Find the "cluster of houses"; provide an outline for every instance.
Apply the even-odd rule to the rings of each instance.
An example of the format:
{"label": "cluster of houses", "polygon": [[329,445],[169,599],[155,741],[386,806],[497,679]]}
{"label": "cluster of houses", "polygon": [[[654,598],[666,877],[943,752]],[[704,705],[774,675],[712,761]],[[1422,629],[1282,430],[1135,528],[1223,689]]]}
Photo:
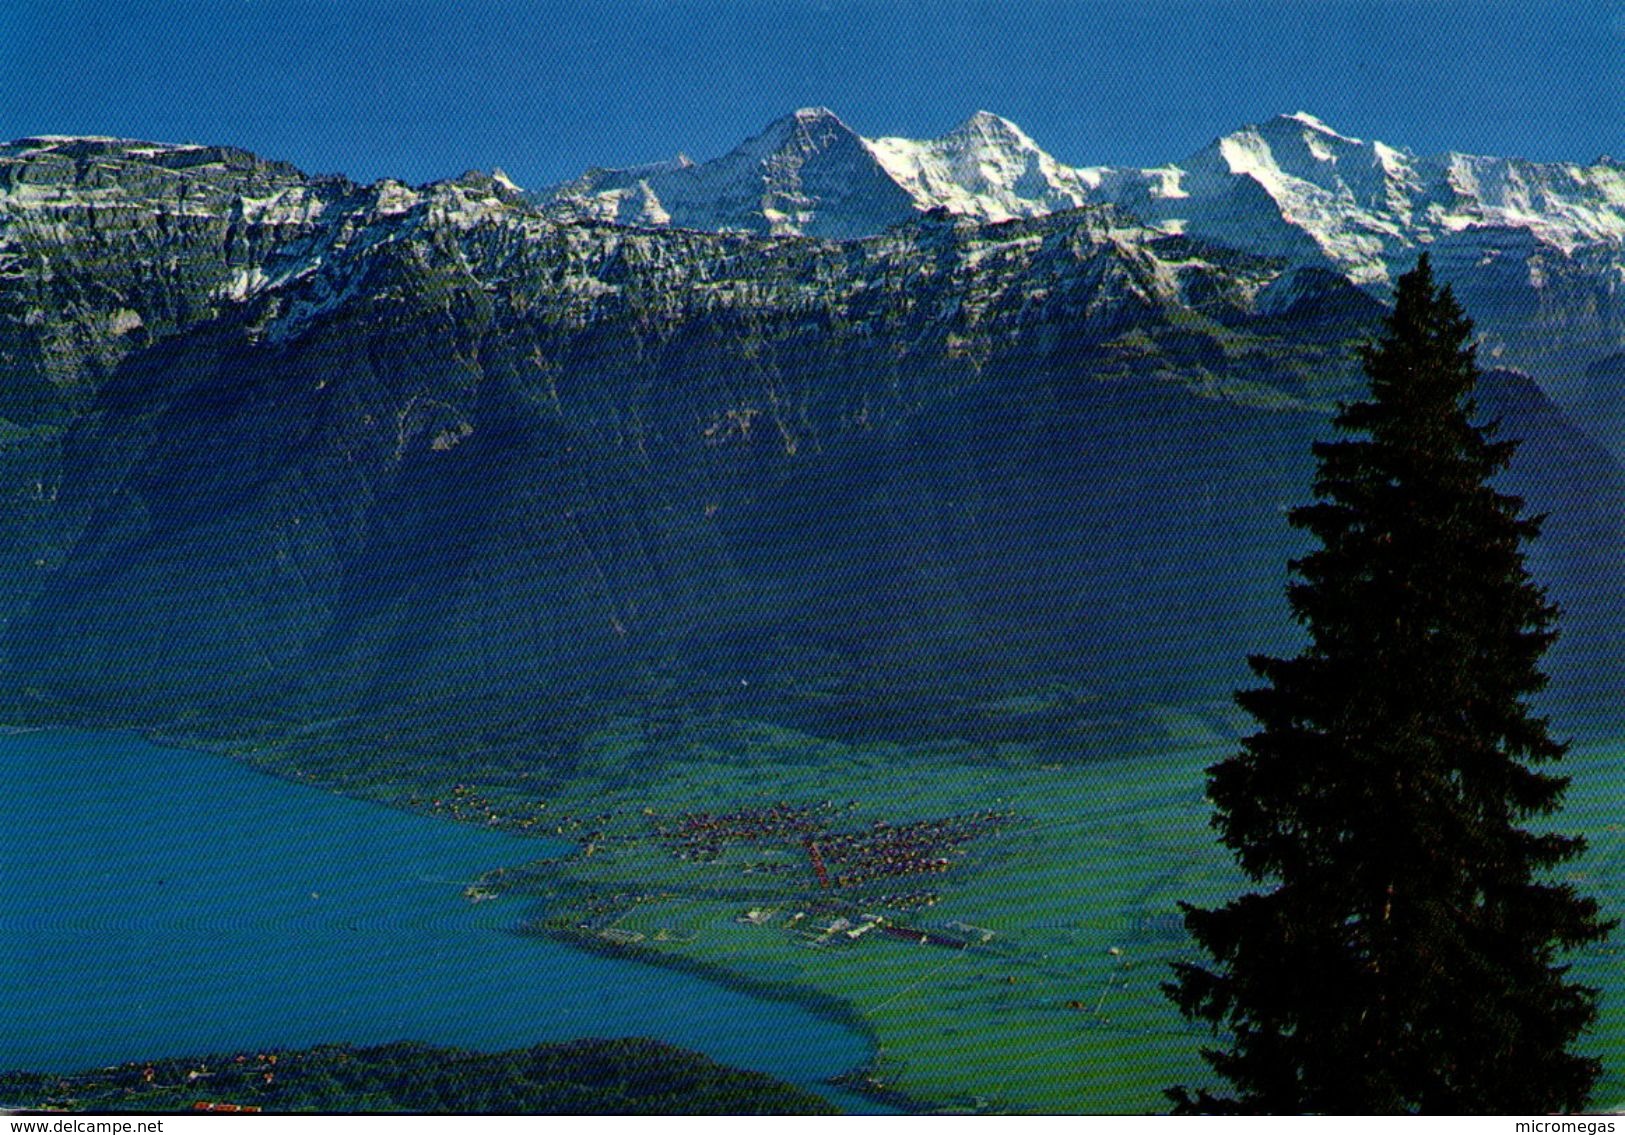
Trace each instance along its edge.
{"label": "cluster of houses", "polygon": [[682,814],[674,830],[661,825],[655,829],[679,859],[713,863],[730,846],[738,844],[763,845],[800,845],[806,838],[825,831],[839,808],[832,801],[817,804],[793,805],[781,802],[765,807],[744,808],[721,814],[703,812]]}
{"label": "cluster of houses", "polygon": [[942,873],[948,871],[957,857],[964,854],[962,844],[996,831],[1014,819],[1014,813],[989,810],[894,825],[878,820],[867,831],[826,833],[809,843],[809,854],[822,885],[848,888],[891,877]]}
{"label": "cluster of houses", "polygon": [[[868,829],[836,829],[834,822],[839,814],[856,806],[825,803],[804,805],[779,804],[718,814],[690,813],[682,815],[674,828],[656,828],[675,856],[688,862],[717,863],[729,848],[742,845],[800,851],[820,889],[851,888],[886,878],[938,874],[949,870],[967,842],[999,830],[1014,819],[1014,812],[989,809],[900,824],[877,820]],[[745,873],[784,874],[793,869],[786,860],[746,863]],[[930,905],[937,899],[934,892],[906,892],[911,906]]]}

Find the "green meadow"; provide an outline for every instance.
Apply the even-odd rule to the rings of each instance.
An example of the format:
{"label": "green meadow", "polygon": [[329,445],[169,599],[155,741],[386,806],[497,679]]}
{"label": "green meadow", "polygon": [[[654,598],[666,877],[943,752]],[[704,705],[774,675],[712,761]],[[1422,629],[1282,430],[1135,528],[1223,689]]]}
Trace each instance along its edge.
{"label": "green meadow", "polygon": [[[1229,750],[1212,713],[1168,710],[1158,714],[1160,742],[1131,753],[1053,764],[1023,744],[845,744],[755,722],[715,722],[671,742],[678,757],[651,771],[637,729],[612,725],[589,738],[576,774],[524,821],[579,845],[568,858],[492,870],[476,899],[539,900],[527,927],[632,960],[689,967],[773,997],[799,999],[843,1015],[871,1036],[876,1054],[858,1084],[931,1110],[1130,1113],[1165,1110],[1168,1085],[1210,1083],[1197,1054],[1209,1034],[1184,1022],[1159,990],[1173,960],[1194,958],[1176,904],[1217,902],[1244,884],[1208,826],[1203,769]],[[777,805],[814,815],[824,838],[989,813],[1002,817],[993,829],[941,848],[944,868],[839,884],[835,865],[821,882],[804,837],[716,838],[700,856],[676,837],[695,816],[760,816]],[[1588,835],[1592,850],[1568,875],[1617,914],[1625,909],[1625,842],[1618,802],[1625,794],[1625,760],[1618,749],[1590,749],[1566,762],[1575,782],[1559,825]],[[1619,940],[1574,958],[1576,971],[1605,990],[1601,1023],[1584,1047],[1603,1056],[1609,1070],[1593,1101],[1599,1108],[1625,1105],[1625,973]],[[510,822],[516,800],[506,788],[464,784],[458,790],[494,822]]]}

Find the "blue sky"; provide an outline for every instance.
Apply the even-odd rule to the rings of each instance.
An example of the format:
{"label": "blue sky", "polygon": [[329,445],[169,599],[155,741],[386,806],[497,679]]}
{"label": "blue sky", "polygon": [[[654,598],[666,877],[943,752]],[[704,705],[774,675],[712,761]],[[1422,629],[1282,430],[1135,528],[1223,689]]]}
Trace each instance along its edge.
{"label": "blue sky", "polygon": [[1149,164],[1180,159],[1220,134],[1277,113],[1308,109],[1344,132],[1431,152],[1447,149],[1588,161],[1605,152],[1625,156],[1625,0],[1134,0],[140,0],[0,0],[0,138],[36,133],[91,133],[236,144],[314,171],[421,181],[499,164],[523,185],[544,186],[595,164],[631,164],[685,152],[699,159],[716,156],[798,105],[829,105],[860,133],[934,136],[981,108],[1011,117],[1063,162]]}

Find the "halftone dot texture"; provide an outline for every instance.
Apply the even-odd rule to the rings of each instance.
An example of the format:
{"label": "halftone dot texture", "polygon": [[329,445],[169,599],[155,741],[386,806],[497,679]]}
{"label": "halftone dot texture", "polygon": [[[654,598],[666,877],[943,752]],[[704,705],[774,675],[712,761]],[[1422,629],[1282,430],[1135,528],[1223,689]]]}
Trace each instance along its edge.
{"label": "halftone dot texture", "polygon": [[218,756],[155,748],[127,736],[40,732],[0,737],[0,761],[8,791],[0,799],[0,869],[7,895],[0,931],[0,1068],[69,1071],[122,1061],[334,1043],[379,1044],[407,1038],[491,1051],[583,1036],[649,1035],[810,1087],[863,1062],[866,1047],[849,1028],[793,1006],[775,1005],[770,1014],[794,1041],[776,1043],[753,999],[676,971],[630,965],[512,933],[528,905],[514,901],[469,905],[461,890],[482,872],[562,850],[561,843],[525,840],[406,814],[275,779]]}
{"label": "halftone dot texture", "polygon": [[[1244,729],[1222,692],[1245,679],[1241,659],[1289,636],[1281,593],[1290,541],[1275,509],[1307,500],[1305,469],[1242,460],[1273,445],[1305,457],[1319,420],[1174,397],[1160,392],[1036,430],[1033,451],[929,485],[886,464],[866,472],[886,489],[864,507],[809,497],[741,555],[765,578],[787,569],[764,550],[801,532],[869,534],[865,555],[844,561],[803,539],[829,623],[920,658],[988,646],[985,680],[1013,690],[1039,670],[992,647],[1089,622],[1068,677],[974,705],[993,740],[964,744],[936,719],[959,704],[873,697],[844,737],[749,720],[747,700],[638,707],[585,738],[535,738],[530,755],[602,776],[617,816],[859,796],[857,820],[900,822],[1008,807],[1017,817],[999,834],[967,843],[920,930],[991,937],[965,949],[873,935],[813,947],[785,927],[815,884],[798,848],[733,849],[734,865],[788,866],[791,883],[765,926],[740,923],[753,901],[714,893],[655,840],[639,845],[635,889],[605,874],[586,945],[613,951],[616,935],[723,982],[505,934],[521,918],[510,901],[467,907],[458,892],[477,872],[535,854],[498,837],[335,801],[210,760],[108,738],[9,738],[0,963],[6,1006],[0,1065],[53,1068],[207,1050],[409,1037],[492,1049],[575,1035],[651,1034],[808,1084],[868,1061],[879,1085],[969,1108],[1134,1111],[1162,1108],[1161,1088],[1202,1077],[1192,1031],[1158,992],[1170,959],[1187,955],[1176,902],[1214,903],[1240,885],[1207,828],[1201,771]],[[538,189],[597,165],[720,155],[793,107],[828,105],[863,135],[936,136],[980,108],[1006,115],[1070,165],[1175,162],[1240,125],[1303,109],[1348,133],[1432,153],[1450,149],[1582,161],[1620,151],[1625,26],[1617,3],[701,3],[156,2],[121,5],[23,0],[0,9],[0,134],[81,133],[235,145],[315,171],[420,182],[494,165]],[[529,543],[481,567],[546,595],[552,566],[569,562],[608,594],[647,535],[598,526],[614,493],[581,510],[553,510]],[[1595,485],[1618,475],[1607,454],[1556,419],[1526,447],[1527,467],[1587,507],[1554,515],[1549,532],[1568,549],[1618,529],[1618,510]],[[1575,822],[1594,838],[1591,890],[1618,895],[1625,863],[1606,803],[1621,766],[1604,753],[1582,767]],[[978,569],[1008,600],[983,626],[930,551],[964,531],[982,493],[1002,504],[980,522]],[[438,567],[468,549],[433,539],[511,487],[492,481],[477,500],[428,501],[395,547]],[[414,367],[457,376],[466,362],[440,337],[356,362],[345,393]],[[1032,425],[992,399],[958,402],[942,450]],[[548,604],[491,603],[467,615],[479,638],[547,626]],[[412,645],[450,593],[426,589],[370,642]],[[1553,580],[1566,605],[1606,616],[1610,566]],[[227,369],[223,388],[312,376],[284,355],[274,369]],[[343,593],[357,606],[411,592],[386,572]],[[1617,688],[1606,658],[1564,660],[1602,698]],[[660,744],[681,744],[697,764],[664,781],[651,776]],[[438,703],[398,710],[404,735],[435,730]],[[574,386],[593,421],[607,421],[597,369]],[[688,644],[723,658],[753,645],[742,631]],[[1611,1010],[1599,1042],[1622,1067],[1622,1014]],[[315,525],[324,505],[291,493],[277,505]],[[735,381],[713,362],[683,371],[696,387]],[[421,751],[380,776],[434,777]],[[1238,537],[1225,516],[1243,498],[1258,521]],[[840,1004],[868,1021],[862,1036],[830,1018]],[[1087,486],[1096,529],[1073,523],[1086,502],[1063,485]],[[796,689],[822,711],[845,692]],[[470,663],[456,677],[476,689],[492,675]],[[697,731],[673,730],[663,715],[704,719]],[[1601,980],[1619,980],[1606,958],[1585,958]],[[555,672],[574,670],[573,642],[560,649]],[[764,677],[725,670],[729,689]],[[568,468],[551,434],[544,455]],[[1529,391],[1498,386],[1506,406]]]}
{"label": "halftone dot texture", "polygon": [[1451,149],[1580,162],[1623,149],[1617,126],[1625,116],[1625,37],[1616,0],[1336,0],[1247,2],[1052,0],[1010,5],[992,0],[688,0],[471,0],[284,0],[148,0],[111,7],[93,0],[14,0],[0,14],[7,77],[0,85],[0,138],[40,133],[114,134],[166,141],[237,145],[315,172],[342,172],[363,182],[389,175],[415,183],[499,164],[528,188],[557,184],[593,165],[631,165],[674,156],[714,157],[794,107],[828,105],[864,135],[936,136],[980,108],[1014,119],[1060,160],[1077,165],[1173,162],[1243,124],[1306,109],[1346,132],[1430,153]]}

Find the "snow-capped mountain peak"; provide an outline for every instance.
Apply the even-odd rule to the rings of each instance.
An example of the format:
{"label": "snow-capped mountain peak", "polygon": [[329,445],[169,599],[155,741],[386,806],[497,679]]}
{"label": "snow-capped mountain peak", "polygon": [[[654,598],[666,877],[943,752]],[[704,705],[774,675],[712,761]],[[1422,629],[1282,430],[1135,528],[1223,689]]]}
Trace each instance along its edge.
{"label": "snow-capped mountain peak", "polygon": [[1408,155],[1340,133],[1315,116],[1300,112],[1244,127],[1218,139],[1184,162],[1186,198],[1177,203],[1163,202],[1148,209],[1160,220],[1177,221],[1184,231],[1233,244],[1250,230],[1265,251],[1299,260],[1322,259],[1339,267],[1360,284],[1386,280],[1385,251],[1395,243],[1409,244],[1405,231],[1409,211],[1404,192],[1409,183]]}
{"label": "snow-capped mountain peak", "polygon": [[1362,285],[1386,284],[1395,268],[1413,259],[1417,248],[1479,228],[1522,228],[1566,253],[1593,242],[1625,242],[1625,177],[1615,167],[1536,163],[1520,159],[1452,154],[1428,157],[1377,141],[1366,141],[1340,133],[1314,116],[1299,111],[1227,134],[1182,163],[1189,199],[1178,203],[1152,203],[1144,210],[1150,218],[1179,224],[1186,232],[1306,261],[1319,257]]}
{"label": "snow-capped mountain peak", "polygon": [[976,139],[995,144],[1008,144],[1024,149],[1038,149],[1037,145],[1017,124],[990,111],[978,110],[943,137],[943,141],[954,139]]}
{"label": "snow-capped mountain peak", "polygon": [[718,161],[736,163],[741,160],[767,160],[776,156],[797,155],[804,157],[818,154],[844,141],[861,142],[856,133],[831,111],[822,107],[810,107],[797,110],[769,124],[765,130]]}
{"label": "snow-capped mountain peak", "polygon": [[1014,123],[981,109],[938,138],[923,140],[900,137],[861,138],[827,107],[806,107],[786,115],[725,156],[699,164],[594,172],[543,199],[555,213],[634,223],[847,238],[871,234],[921,212],[940,209],[977,221],[999,221],[1098,203],[1116,204],[1165,229],[1305,264],[1334,268],[1361,285],[1381,287],[1425,245],[1469,241],[1478,229],[1520,229],[1567,255],[1589,244],[1625,245],[1625,168],[1610,162],[1584,166],[1454,154],[1426,158],[1401,147],[1345,134],[1307,110],[1279,115],[1221,136],[1183,161],[1155,168],[1065,166]]}
{"label": "snow-capped mountain peak", "polygon": [[724,156],[696,165],[683,156],[679,162],[617,170],[595,170],[541,198],[554,213],[631,224],[846,238],[868,235],[912,216],[915,208],[908,194],[878,165],[861,138],[827,107],[805,107],[783,116]]}
{"label": "snow-capped mountain peak", "polygon": [[1361,140],[1340,133],[1330,126],[1323,120],[1312,114],[1302,110],[1278,116],[1277,121],[1295,122],[1307,127],[1317,133],[1350,143],[1359,144]]}
{"label": "snow-capped mountain peak", "polygon": [[[1315,116],[1299,112],[1275,117],[1260,125],[1248,126],[1219,139],[1213,144],[1233,175],[1248,176],[1271,189],[1284,178],[1306,182],[1334,195],[1347,193],[1359,198],[1383,194],[1382,180],[1388,171],[1379,150],[1399,160],[1409,156],[1402,152],[1340,133]],[[1205,150],[1192,160],[1200,163]]]}
{"label": "snow-capped mountain peak", "polygon": [[865,142],[887,173],[910,194],[920,209],[946,207],[952,212],[984,220],[1003,220],[1015,217],[1039,215],[1084,204],[1093,185],[1087,174],[1066,168],[1045,152],[1015,123],[986,111],[979,111],[947,133],[928,142],[890,136]]}

